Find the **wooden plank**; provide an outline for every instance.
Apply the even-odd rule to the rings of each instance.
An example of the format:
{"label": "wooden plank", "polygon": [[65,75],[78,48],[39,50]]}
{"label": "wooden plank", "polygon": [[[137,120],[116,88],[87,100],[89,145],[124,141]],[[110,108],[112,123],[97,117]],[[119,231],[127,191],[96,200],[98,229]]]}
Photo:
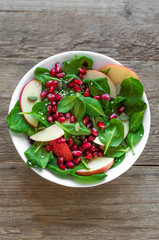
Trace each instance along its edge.
{"label": "wooden plank", "polygon": [[42,179],[28,168],[24,167],[23,163],[8,163],[0,163],[0,180],[1,184],[0,189],[1,193],[0,204],[0,220],[1,224],[0,229],[0,239],[52,239],[53,235],[55,239],[60,239],[63,235],[66,239],[96,239],[100,238],[101,240],[108,239],[139,239],[143,240],[147,239],[158,239],[159,235],[159,231],[158,227],[159,221],[159,184],[158,180],[159,174],[158,167],[140,167],[134,166],[126,173],[117,179],[107,184],[94,188],[85,189],[67,188],[54,184]]}

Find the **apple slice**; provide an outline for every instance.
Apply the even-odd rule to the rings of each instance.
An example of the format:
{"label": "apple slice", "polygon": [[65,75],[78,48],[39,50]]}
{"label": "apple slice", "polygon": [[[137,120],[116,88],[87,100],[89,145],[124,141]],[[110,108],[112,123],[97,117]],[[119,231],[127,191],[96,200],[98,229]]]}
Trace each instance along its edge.
{"label": "apple slice", "polygon": [[55,152],[56,156],[60,157],[64,157],[65,161],[73,161],[73,156],[70,149],[69,148],[67,144],[68,143],[58,143],[57,140],[58,139],[51,141],[49,141],[49,143],[51,146],[54,154]]}
{"label": "apple slice", "polygon": [[100,157],[98,157],[93,159],[88,162],[88,167],[90,168],[89,170],[85,169],[81,169],[76,171],[76,174],[84,176],[88,176],[102,173],[106,171],[111,167],[114,162],[114,158]]}
{"label": "apple slice", "polygon": [[[37,80],[33,80],[29,82],[23,87],[23,88],[21,92],[19,102],[21,111],[24,112],[31,112],[32,110],[33,105],[38,102],[41,101],[41,97],[40,96],[42,89],[42,83]],[[31,126],[36,127],[38,126],[38,120],[37,120],[30,115],[29,114],[25,114],[23,115],[25,119]],[[35,96],[37,99],[36,101],[32,101],[27,98],[31,96]]]}
{"label": "apple slice", "polygon": [[108,79],[108,83],[110,88],[110,95],[111,97],[116,99],[117,97],[116,89],[113,83],[108,77],[109,76],[107,76],[103,73],[99,71],[95,70],[87,70],[86,76],[85,74],[83,77],[83,79],[92,79],[90,80],[101,78],[106,78]]}
{"label": "apple slice", "polygon": [[107,75],[112,81],[115,85],[119,83],[120,85],[124,79],[131,77],[135,78],[139,80],[140,80],[138,76],[135,72],[128,68],[122,65],[108,64],[110,65],[103,66],[101,69],[100,67],[100,71],[107,71],[110,67],[110,69],[107,74]]}

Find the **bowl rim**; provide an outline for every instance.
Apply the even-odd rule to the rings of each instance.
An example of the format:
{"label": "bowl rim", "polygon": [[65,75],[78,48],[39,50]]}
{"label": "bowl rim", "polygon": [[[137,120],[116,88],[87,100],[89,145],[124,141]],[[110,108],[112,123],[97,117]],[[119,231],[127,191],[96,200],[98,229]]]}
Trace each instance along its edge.
{"label": "bowl rim", "polygon": [[[103,184],[107,183],[114,180],[120,176],[130,168],[131,168],[138,159],[142,153],[146,145],[149,136],[151,121],[151,117],[149,104],[145,92],[143,94],[143,98],[146,103],[147,103],[146,116],[146,120],[144,114],[144,120],[142,120],[146,122],[146,130],[143,137],[139,143],[141,145],[142,142],[142,147],[138,148],[138,153],[134,156],[136,156],[135,160],[132,161],[132,164],[128,164],[128,166],[124,168],[119,172],[115,174],[115,176],[110,179],[106,178],[97,182],[95,182],[88,184],[84,183],[81,181],[75,181],[75,179],[71,177],[71,179],[68,175],[66,179],[63,179],[62,177],[62,181],[54,181],[49,177],[45,174],[43,174],[43,171],[49,171],[45,169],[42,170],[37,168],[31,168],[31,169],[43,178],[54,183],[68,187],[80,188],[89,187],[94,187]],[[17,93],[22,91],[21,90],[24,85],[24,83],[30,74],[33,73],[36,68],[40,65],[44,65],[55,59],[56,59],[57,62],[59,57],[66,55],[68,57],[67,55],[71,56],[76,55],[87,55],[92,57],[103,58],[108,61],[113,62],[112,64],[122,65],[121,63],[106,55],[99,53],[88,51],[66,51],[68,52],[63,52],[49,57],[41,61],[31,68],[21,79],[13,92],[9,106],[9,113],[14,106],[15,103],[17,98]],[[12,141],[18,153],[25,163],[27,161],[26,160],[24,156],[24,151],[23,154],[22,154],[15,139],[22,134],[15,133],[10,130],[10,133]],[[122,165],[122,162],[120,165],[114,168],[107,171],[108,172],[112,172],[113,169],[117,169],[118,167]],[[74,184],[68,184],[66,180],[69,180],[70,178],[70,182],[76,183]],[[127,156],[130,151],[126,154],[126,156],[123,162],[123,164],[127,157]],[[52,173],[50,174],[56,177],[56,174]],[[144,125],[144,129],[145,131],[145,127]],[[59,179],[59,177],[56,178]]]}

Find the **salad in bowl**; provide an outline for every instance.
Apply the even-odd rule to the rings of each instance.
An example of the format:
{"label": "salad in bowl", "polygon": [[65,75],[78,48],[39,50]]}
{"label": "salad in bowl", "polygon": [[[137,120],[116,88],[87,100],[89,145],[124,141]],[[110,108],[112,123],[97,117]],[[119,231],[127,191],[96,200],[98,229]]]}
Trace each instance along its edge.
{"label": "salad in bowl", "polygon": [[[134,163],[141,153],[146,143],[149,131],[150,118],[145,132],[144,122],[146,111],[149,119],[149,106],[145,95],[143,86],[138,76],[134,71],[103,55],[89,52],[69,52],[62,54],[56,55],[40,63],[28,72],[17,87],[13,95],[10,107],[10,111],[6,121],[11,131],[11,135],[14,143],[18,151],[28,166],[32,168],[39,174],[47,179],[60,184],[68,186],[92,186],[109,181],[120,175],[130,167]],[[145,137],[142,147],[136,148],[144,138]]]}

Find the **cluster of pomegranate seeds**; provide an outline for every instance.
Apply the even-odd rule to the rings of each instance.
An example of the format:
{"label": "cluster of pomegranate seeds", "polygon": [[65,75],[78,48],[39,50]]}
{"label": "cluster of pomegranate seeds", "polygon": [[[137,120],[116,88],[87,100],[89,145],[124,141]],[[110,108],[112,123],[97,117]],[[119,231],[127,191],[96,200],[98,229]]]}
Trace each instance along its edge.
{"label": "cluster of pomegranate seeds", "polygon": [[62,68],[59,62],[57,62],[56,64],[55,62],[55,67],[50,70],[50,75],[53,77],[62,78],[66,75],[64,74],[66,73],[62,72]]}
{"label": "cluster of pomegranate seeds", "polygon": [[109,94],[107,93],[103,93],[102,95],[98,95],[94,97],[94,99],[99,100],[107,100],[111,101],[112,100]]}
{"label": "cluster of pomegranate seeds", "polygon": [[74,90],[76,92],[81,92],[82,91],[80,86],[82,85],[82,81],[76,78],[72,81],[72,82],[67,85]]}

